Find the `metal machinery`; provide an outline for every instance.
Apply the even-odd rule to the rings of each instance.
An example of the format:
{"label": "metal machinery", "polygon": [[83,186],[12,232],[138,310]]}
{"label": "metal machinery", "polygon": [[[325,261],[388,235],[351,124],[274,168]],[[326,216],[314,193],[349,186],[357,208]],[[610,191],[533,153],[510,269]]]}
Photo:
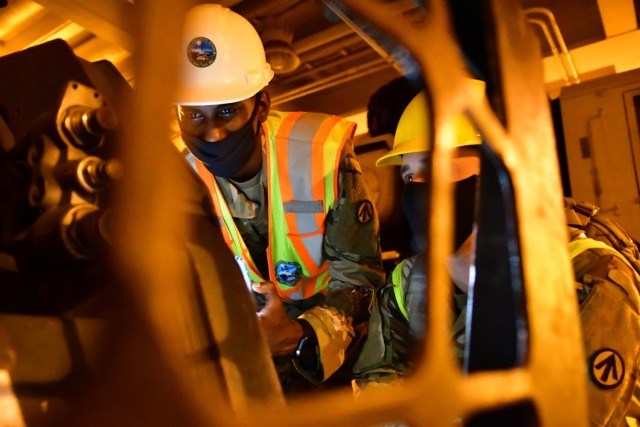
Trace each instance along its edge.
{"label": "metal machinery", "polygon": [[[130,248],[143,241],[150,230],[128,232],[123,218],[137,208],[139,197],[129,198],[117,189],[133,185],[125,171],[135,169],[136,165],[119,159],[119,145],[125,141],[124,129],[132,125],[126,107],[133,93],[129,85],[108,62],[89,63],[76,57],[64,41],[56,40],[0,59],[3,80],[0,95],[2,140],[1,195],[2,236],[0,278],[3,369],[7,369],[26,425],[54,425],[96,417],[98,397],[87,400],[87,390],[106,391],[114,378],[118,387],[128,383],[127,377],[152,377],[148,385],[159,392],[170,384],[170,375],[157,373],[173,369],[161,364],[146,374],[142,373],[163,356],[146,338],[144,323],[132,292],[146,281],[129,278],[122,257],[138,258],[140,247],[126,254],[117,250],[118,244]],[[278,395],[277,383],[269,367],[255,373],[250,370],[234,376],[234,382],[225,386],[220,374],[240,361],[246,366],[268,356],[257,331],[250,301],[236,305],[229,318],[241,316],[230,323],[242,325],[247,318],[251,324],[242,328],[253,337],[243,349],[221,342],[213,349],[213,330],[223,337],[225,325],[212,320],[217,304],[225,304],[224,289],[233,290],[234,281],[246,289],[209,213],[206,191],[166,137],[149,152],[149,161],[153,161],[158,151],[166,150],[165,168],[177,168],[178,178],[188,183],[184,192],[174,199],[171,214],[188,218],[194,229],[169,242],[166,261],[182,267],[183,278],[175,282],[172,305],[184,314],[166,315],[186,328],[178,333],[184,346],[174,343],[181,358],[192,358],[185,364],[194,367],[193,377],[209,378],[201,389],[223,395],[241,386],[245,375],[251,375],[251,390]],[[203,277],[217,277],[218,267],[228,286],[214,295]],[[232,362],[220,362],[216,350],[234,353]],[[173,409],[167,420],[176,420]]]}
{"label": "metal machinery", "polygon": [[[62,43],[51,43],[0,59],[0,105],[2,258],[0,262],[2,355],[2,420],[5,425],[378,425],[391,422],[435,426],[463,425],[585,426],[585,390],[578,319],[572,293],[561,198],[561,187],[538,52],[517,3],[507,0],[464,2],[426,1],[423,9],[405,1],[345,0],[344,5],[405,45],[421,68],[432,96],[436,139],[429,261],[429,330],[419,368],[401,389],[369,391],[355,401],[348,390],[336,390],[284,403],[245,286],[210,214],[205,190],[168,142],[172,84],[177,72],[163,52],[177,51],[179,25],[174,25],[189,3],[136,1],[136,88],[133,92],[106,63],[87,63],[73,56]],[[437,150],[449,144],[451,116],[467,110],[485,137],[478,243],[478,261],[466,374],[455,364],[449,339],[448,282],[444,264],[449,249],[451,199],[446,182],[446,151]],[[459,52],[468,50],[469,39],[478,42],[477,61],[486,77],[489,97],[480,101],[467,94],[463,82],[469,74]]]}
{"label": "metal machinery", "polygon": [[89,260],[104,254],[103,250],[110,239],[109,222],[110,184],[122,176],[123,163],[114,158],[113,138],[117,122],[116,110],[92,84],[88,72],[109,78],[114,87],[105,89],[112,100],[118,99],[114,89],[122,90],[128,86],[107,63],[83,65],[65,46],[64,42],[59,41],[3,58],[2,113],[2,252],[12,257],[5,257],[2,305],[5,310],[32,312],[45,311],[72,306],[94,291],[101,281],[87,277],[87,281],[96,284],[72,290],[64,295],[59,294],[60,288],[70,285],[62,266],[74,261]]}

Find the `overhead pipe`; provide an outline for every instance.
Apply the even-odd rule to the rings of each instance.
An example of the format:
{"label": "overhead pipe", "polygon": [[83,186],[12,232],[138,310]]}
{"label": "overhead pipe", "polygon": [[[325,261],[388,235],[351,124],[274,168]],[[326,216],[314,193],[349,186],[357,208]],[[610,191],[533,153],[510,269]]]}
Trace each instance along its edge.
{"label": "overhead pipe", "polygon": [[356,62],[367,57],[367,56],[372,54],[368,49],[356,52],[352,52],[347,55],[319,66],[313,67],[298,73],[292,73],[279,80],[279,84],[285,85],[288,83],[308,77],[312,77],[313,75],[335,67],[339,67],[349,63],[350,62]]}
{"label": "overhead pipe", "polygon": [[352,34],[351,30],[345,23],[340,23],[293,43],[294,49],[299,56],[307,52],[326,45],[330,43]]}
{"label": "overhead pipe", "polygon": [[557,40],[562,55],[560,56],[566,61],[566,65],[568,68],[568,73],[574,84],[580,83],[580,79],[576,67],[564,41],[563,37],[553,14],[549,9],[541,7],[534,7],[525,10],[525,14],[533,14],[537,13],[546,16],[549,21],[552,30]]}
{"label": "overhead pipe", "polygon": [[320,59],[325,58],[331,54],[343,49],[352,47],[362,43],[359,37],[352,32],[348,32],[350,33],[344,37],[330,41],[312,50],[307,51],[303,53],[299,52],[295,44],[293,45],[294,49],[301,59],[302,63],[307,63],[319,60]]}
{"label": "overhead pipe", "polygon": [[[354,33],[358,36],[382,58],[347,70],[326,78],[281,94],[272,98],[272,105],[278,105],[349,81],[359,77],[383,70],[390,66],[413,82],[415,80],[420,80],[419,68],[406,49],[382,33],[378,34],[374,28],[368,28],[365,24],[353,19],[335,2],[331,0],[322,0],[326,7],[343,22],[328,29],[318,37],[313,36],[293,44],[297,54],[307,53],[301,57],[302,62],[308,62],[310,58],[321,58],[321,53],[327,49],[329,43],[332,50],[336,50],[336,44],[352,45],[349,35]],[[301,75],[307,75],[329,67],[322,64],[322,66],[315,70],[304,71]],[[299,75],[285,76],[279,83],[298,79]],[[343,62],[343,59],[336,59],[332,64]]]}
{"label": "overhead pipe", "polygon": [[[272,105],[276,105],[291,101],[377,71],[382,70],[388,66],[392,66],[402,73],[399,65],[372,39],[367,35],[348,17],[341,11],[335,7],[327,5],[344,22],[335,25],[313,36],[308,37],[294,44],[294,50],[299,54],[303,64],[309,64],[313,61],[328,56],[324,53],[329,51],[334,52],[360,43],[361,38],[377,53],[381,55],[381,59],[343,71],[325,78],[294,89],[272,97]],[[318,67],[308,69],[303,71],[282,76],[278,84],[285,84],[328,69],[337,66],[354,61],[354,57],[364,57],[366,52],[357,52],[341,58],[335,59]],[[363,67],[373,67],[361,72]]]}
{"label": "overhead pipe", "polygon": [[271,105],[275,106],[333,87],[356,79],[388,68],[388,63],[383,59],[378,59],[373,61],[365,66],[358,66],[318,81],[299,87],[293,91],[289,91],[281,95],[272,97]]}
{"label": "overhead pipe", "polygon": [[392,56],[387,53],[377,42],[364,31],[346,14],[330,0],[323,0],[323,3],[337,16],[354,32],[360,36],[365,42],[387,62],[395,68],[400,73],[404,74],[402,67],[396,63]]}
{"label": "overhead pipe", "polygon": [[561,58],[556,44],[551,35],[549,31],[548,26],[544,21],[538,19],[528,18],[527,21],[532,24],[539,26],[544,35],[551,50],[552,54],[559,64],[560,70],[563,76],[564,83],[570,84],[570,80],[567,68],[565,64]]}

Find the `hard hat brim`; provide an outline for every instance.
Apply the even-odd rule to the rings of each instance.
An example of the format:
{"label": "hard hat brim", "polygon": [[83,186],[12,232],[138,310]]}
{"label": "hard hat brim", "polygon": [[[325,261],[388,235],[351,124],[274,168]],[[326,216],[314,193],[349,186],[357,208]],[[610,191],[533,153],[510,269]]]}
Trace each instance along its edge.
{"label": "hard hat brim", "polygon": [[420,139],[407,141],[392,149],[384,155],[379,158],[376,162],[376,167],[394,165],[402,165],[402,155],[411,153],[424,152],[428,151],[427,148],[427,141]]}
{"label": "hard hat brim", "polygon": [[[421,152],[428,152],[426,141],[418,139],[416,140],[408,141],[392,149],[384,155],[379,158],[376,162],[377,167],[383,166],[398,165],[402,165],[402,155],[407,154]],[[453,149],[461,147],[482,145],[482,140],[480,136],[476,136],[463,142],[458,142]]]}
{"label": "hard hat brim", "polygon": [[204,89],[201,87],[196,88],[184,87],[179,92],[177,97],[178,101],[174,103],[178,105],[194,106],[205,105],[218,105],[234,103],[248,99],[255,95],[267,85],[261,83],[253,86],[243,85],[242,87],[222,86],[212,87]]}
{"label": "hard hat brim", "polygon": [[[415,96],[405,108],[398,122],[394,138],[394,146],[391,150],[376,161],[376,166],[395,165],[402,165],[402,155],[411,153],[431,151],[433,145],[429,104],[426,92],[422,91]],[[455,115],[451,124],[456,133],[451,143],[453,148],[483,144],[481,138],[470,119],[463,113]],[[484,82],[477,80],[468,79],[474,96],[484,96]]]}

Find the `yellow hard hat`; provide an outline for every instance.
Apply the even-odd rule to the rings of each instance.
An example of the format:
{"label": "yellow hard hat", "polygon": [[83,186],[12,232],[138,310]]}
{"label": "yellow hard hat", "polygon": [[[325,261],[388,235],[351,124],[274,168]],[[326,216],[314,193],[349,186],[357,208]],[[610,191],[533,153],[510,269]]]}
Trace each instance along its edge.
{"label": "yellow hard hat", "polygon": [[[392,149],[376,161],[376,166],[397,165],[402,165],[402,155],[417,152],[430,151],[432,147],[431,118],[429,104],[426,93],[422,91],[412,99],[405,109],[399,121],[394,138],[394,144]],[[458,147],[474,145],[481,145],[482,139],[466,115],[460,114],[454,118],[454,127],[456,131],[456,139],[453,147]],[[479,80],[470,80],[476,90],[484,92],[485,83]]]}
{"label": "yellow hard hat", "polygon": [[182,105],[216,105],[236,102],[250,98],[267,85],[273,77],[274,73],[266,60],[263,44],[257,32],[251,23],[240,15],[229,9],[216,4],[203,4],[194,7],[187,12],[184,22],[179,65],[179,85],[176,103]]}

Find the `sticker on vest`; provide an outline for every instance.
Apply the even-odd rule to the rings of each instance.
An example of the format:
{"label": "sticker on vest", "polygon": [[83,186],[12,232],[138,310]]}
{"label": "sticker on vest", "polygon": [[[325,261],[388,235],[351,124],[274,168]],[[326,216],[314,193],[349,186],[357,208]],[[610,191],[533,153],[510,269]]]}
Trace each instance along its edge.
{"label": "sticker on vest", "polygon": [[212,41],[204,37],[196,37],[187,45],[187,56],[189,60],[194,66],[202,68],[210,66],[215,61],[217,54],[216,48]]}
{"label": "sticker on vest", "polygon": [[625,372],[624,362],[619,353],[612,349],[608,348],[604,348],[595,352],[591,358],[591,363],[590,370],[591,376],[597,386],[606,389],[616,388],[623,380]]}
{"label": "sticker on vest", "polygon": [[362,200],[357,206],[357,218],[358,222],[362,224],[366,224],[372,220],[374,213],[374,209],[372,203],[368,200]]}
{"label": "sticker on vest", "polygon": [[276,264],[275,272],[277,281],[284,285],[293,287],[297,283],[301,277],[301,267],[298,263],[292,262],[287,262],[281,261]]}

